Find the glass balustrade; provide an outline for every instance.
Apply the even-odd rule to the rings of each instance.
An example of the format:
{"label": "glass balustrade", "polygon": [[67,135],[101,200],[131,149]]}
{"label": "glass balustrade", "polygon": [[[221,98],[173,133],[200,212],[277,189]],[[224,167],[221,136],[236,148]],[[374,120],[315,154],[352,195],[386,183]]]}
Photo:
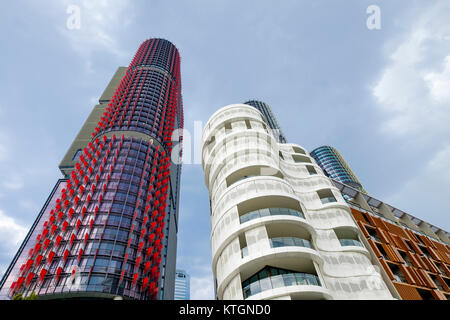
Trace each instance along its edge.
{"label": "glass balustrade", "polygon": [[362,247],[364,248],[363,244],[360,241],[352,239],[339,239],[341,246],[357,246]]}
{"label": "glass balustrade", "polygon": [[[272,248],[274,248],[290,246],[298,246],[303,247],[312,248],[310,241],[309,241],[305,239],[293,237],[280,237],[276,238],[273,238],[269,239],[271,249]],[[244,247],[241,251],[241,257],[244,258],[249,255],[248,248],[249,247]]]}
{"label": "glass balustrade", "polygon": [[337,202],[337,200],[333,197],[325,197],[327,198],[322,198],[320,199],[323,205],[324,204],[331,203],[333,202]]}
{"label": "glass balustrade", "polygon": [[277,275],[250,282],[246,280],[243,284],[243,290],[244,298],[246,299],[251,296],[267,290],[283,287],[293,286],[298,285],[308,285],[321,286],[320,280],[317,276],[313,274],[303,273],[286,273],[284,274]]}
{"label": "glass balustrade", "polygon": [[312,248],[310,241],[304,239],[293,237],[279,237],[277,238],[271,238],[270,240],[270,244],[272,248],[282,247],[291,246],[298,246],[303,247]]}
{"label": "glass balustrade", "polygon": [[304,219],[305,218],[302,212],[293,209],[287,208],[263,208],[265,209],[261,209],[250,212],[240,216],[240,222],[241,224],[251,220],[268,216],[287,215],[296,216]]}
{"label": "glass balustrade", "polygon": [[244,258],[247,256],[248,256],[249,252],[248,254],[248,247],[243,247],[245,248],[241,249],[241,257]]}

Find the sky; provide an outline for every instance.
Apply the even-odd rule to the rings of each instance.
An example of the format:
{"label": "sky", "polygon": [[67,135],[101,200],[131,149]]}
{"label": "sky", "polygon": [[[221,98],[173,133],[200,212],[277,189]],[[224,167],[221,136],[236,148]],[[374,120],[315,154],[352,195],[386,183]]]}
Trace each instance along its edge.
{"label": "sky", "polygon": [[[191,299],[214,299],[211,265],[209,201],[201,166],[194,158],[194,148],[199,148],[199,135],[193,136],[195,120],[205,123],[216,110],[226,105],[258,98],[271,106],[289,142],[296,143],[311,151],[320,145],[331,145],[338,149],[372,196],[445,230],[450,230],[450,65],[450,0],[351,0],[277,1],[193,0],[181,1],[159,0],[17,0],[4,3],[0,15],[0,276],[5,270],[60,175],[58,165],[118,66],[128,66],[142,41],[153,37],[169,39],[180,50],[182,87],[186,129],[192,133],[191,155],[182,168],[177,267],[185,269],[191,276]],[[370,15],[365,11],[372,4],[380,8],[380,29],[368,29],[366,22]],[[67,10],[72,4],[80,9],[80,29],[69,28],[67,22],[71,15]]]}

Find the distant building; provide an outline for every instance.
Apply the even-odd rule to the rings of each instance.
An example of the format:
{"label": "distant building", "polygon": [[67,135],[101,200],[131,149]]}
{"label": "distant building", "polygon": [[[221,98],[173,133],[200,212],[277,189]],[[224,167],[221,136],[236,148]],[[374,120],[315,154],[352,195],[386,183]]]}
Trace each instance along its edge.
{"label": "distant building", "polygon": [[281,143],[287,143],[287,140],[285,136],[282,131],[277,119],[272,111],[270,106],[268,104],[261,101],[254,100],[250,100],[244,103],[247,105],[249,105],[255,108],[262,113],[263,116],[265,121],[272,130],[274,130],[274,135],[278,142]]}
{"label": "distant building", "polygon": [[186,271],[179,269],[176,270],[175,283],[175,289],[174,300],[190,300],[190,278],[189,274],[186,273]]}
{"label": "distant building", "polygon": [[361,191],[367,194],[363,187],[361,183],[348,164],[344,159],[337,149],[329,146],[322,146],[315,149],[310,153],[327,176],[339,182],[343,183]]}

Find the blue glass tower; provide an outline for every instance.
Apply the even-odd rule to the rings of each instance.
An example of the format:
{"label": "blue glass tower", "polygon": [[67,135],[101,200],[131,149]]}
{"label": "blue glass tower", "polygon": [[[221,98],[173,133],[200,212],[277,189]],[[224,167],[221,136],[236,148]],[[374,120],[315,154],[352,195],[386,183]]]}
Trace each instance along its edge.
{"label": "blue glass tower", "polygon": [[283,133],[277,120],[271,109],[271,107],[266,103],[260,101],[254,100],[250,100],[244,103],[245,104],[249,105],[255,108],[261,112],[264,118],[271,129],[274,130],[274,134],[276,138],[279,143],[287,143],[287,140]]}
{"label": "blue glass tower", "polygon": [[350,167],[339,152],[339,151],[332,147],[328,146],[322,146],[315,149],[310,153],[327,176],[337,181],[348,185],[365,193],[367,193],[363,188],[361,183]]}

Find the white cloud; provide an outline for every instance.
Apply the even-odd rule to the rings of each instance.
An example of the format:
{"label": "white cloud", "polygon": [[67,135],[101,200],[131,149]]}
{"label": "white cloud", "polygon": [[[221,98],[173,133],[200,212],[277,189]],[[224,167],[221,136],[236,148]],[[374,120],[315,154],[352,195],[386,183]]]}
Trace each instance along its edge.
{"label": "white cloud", "polygon": [[190,300],[214,300],[214,286],[213,279],[211,273],[200,277],[192,276],[190,281]]}
{"label": "white cloud", "polygon": [[432,96],[437,102],[441,103],[450,102],[450,54],[444,59],[444,66],[442,72],[431,72],[425,75],[424,79],[426,80]]}
{"label": "white cloud", "polygon": [[10,190],[18,190],[22,189],[24,185],[22,177],[16,174],[12,174],[8,177],[3,179],[2,184],[3,187]]}
{"label": "white cloud", "polygon": [[450,15],[450,1],[439,1],[422,12],[419,18],[414,20],[410,30],[394,48],[396,48],[390,56],[390,63],[382,72],[372,91],[378,106],[386,115],[386,119],[382,124],[382,129],[385,133],[399,136],[410,135],[412,139],[418,137],[432,139],[435,134],[441,134],[450,130],[450,92],[449,88],[450,82],[450,26],[448,22]]}
{"label": "white cloud", "polygon": [[2,247],[11,249],[11,252],[15,250],[23,240],[28,230],[28,229],[23,226],[19,225],[14,219],[8,216],[2,211],[0,209],[0,242],[2,245]]}
{"label": "white cloud", "polygon": [[424,165],[422,170],[418,170],[411,179],[404,184],[398,191],[386,199],[385,201],[401,208],[415,216],[423,218],[425,221],[435,225],[446,230],[450,230],[450,217],[440,210],[435,210],[432,208],[446,208],[450,207],[450,198],[447,191],[450,190],[450,144],[447,144],[433,155]]}

